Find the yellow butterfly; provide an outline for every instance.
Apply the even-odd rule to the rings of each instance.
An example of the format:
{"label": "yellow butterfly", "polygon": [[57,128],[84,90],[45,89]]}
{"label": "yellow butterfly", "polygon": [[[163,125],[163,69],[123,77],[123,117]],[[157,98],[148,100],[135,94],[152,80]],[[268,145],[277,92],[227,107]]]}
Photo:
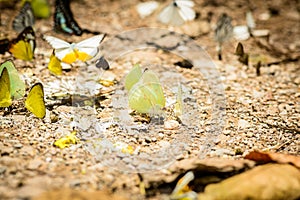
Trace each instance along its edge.
{"label": "yellow butterfly", "polygon": [[27,98],[25,102],[25,107],[37,117],[40,118],[44,118],[46,113],[46,109],[44,100],[44,96],[43,85],[40,83],[35,83],[31,88]]}
{"label": "yellow butterfly", "polygon": [[14,64],[11,60],[8,60],[1,64],[0,69],[0,74],[4,68],[6,68],[9,76],[10,88],[10,95],[12,99],[18,99],[23,97],[25,93],[25,85],[24,81],[20,78],[19,74]]}
{"label": "yellow butterfly", "polygon": [[84,40],[78,43],[71,43],[71,44],[65,41],[55,37],[51,36],[43,36],[46,40],[54,49],[56,57],[63,62],[70,64],[78,60],[85,62],[93,58],[98,52],[98,47],[100,43],[104,38],[106,34],[100,34]]}
{"label": "yellow butterfly", "polygon": [[19,34],[17,38],[12,41],[9,48],[9,52],[13,54],[15,58],[22,59],[22,60],[31,61],[34,57],[34,51],[36,46],[35,37],[35,33],[31,26],[27,27]]}
{"label": "yellow butterfly", "polygon": [[9,107],[12,103],[10,91],[10,83],[8,71],[6,67],[4,67],[0,76],[0,107]]}
{"label": "yellow butterfly", "polygon": [[56,75],[61,75],[62,73],[62,69],[61,62],[55,55],[53,50],[52,56],[51,54],[50,59],[50,60],[48,64],[48,67],[49,71]]}
{"label": "yellow butterfly", "polygon": [[140,79],[137,83],[133,85],[129,92],[128,97],[129,95],[129,107],[134,110],[140,113],[150,113],[154,111],[155,113],[158,109],[159,110],[165,106],[165,102],[166,102],[164,95],[163,90],[158,78],[154,72],[150,70],[146,70],[148,71],[145,71]]}

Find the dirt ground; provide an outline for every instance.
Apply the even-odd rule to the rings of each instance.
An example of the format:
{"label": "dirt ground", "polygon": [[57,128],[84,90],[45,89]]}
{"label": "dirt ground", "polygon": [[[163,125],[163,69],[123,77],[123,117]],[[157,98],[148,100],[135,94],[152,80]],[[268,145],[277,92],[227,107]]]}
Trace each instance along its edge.
{"label": "dirt ground", "polygon": [[[109,71],[95,71],[94,62],[90,63],[91,67],[87,67],[84,63],[77,63],[58,77],[51,74],[47,68],[52,49],[43,39],[43,35],[52,35],[70,42],[78,42],[92,35],[86,33],[81,36],[71,36],[53,31],[53,16],[49,19],[37,19],[35,25],[37,44],[34,61],[30,62],[15,59],[8,53],[0,56],[1,63],[11,58],[28,87],[36,82],[42,82],[45,89],[45,99],[47,107],[47,115],[42,121],[24,111],[21,100],[14,103],[12,111],[4,116],[5,109],[0,109],[1,118],[0,123],[0,199],[51,199],[61,199],[75,195],[79,198],[94,199],[96,194],[101,199],[166,199],[174,187],[176,177],[168,181],[163,178],[168,175],[174,177],[175,172],[170,167],[188,160],[198,158],[209,132],[214,103],[210,97],[210,88],[204,75],[199,72],[198,68],[186,69],[174,64],[184,59],[178,55],[156,49],[138,50],[121,55],[113,60],[107,59],[111,64]],[[245,155],[254,150],[264,150],[295,155],[300,155],[300,3],[296,1],[252,1],[225,1],[219,0],[209,1],[195,0],[196,19],[179,27],[167,26],[156,21],[159,10],[142,20],[134,7],[142,1],[134,0],[75,0],[70,3],[75,18],[81,27],[107,34],[101,48],[107,58],[113,57],[117,53],[111,51],[110,46],[126,49],[134,41],[124,38],[115,46],[111,39],[122,33],[144,27],[155,27],[189,36],[205,51],[218,70],[224,88],[226,101],[224,124],[221,133],[214,138],[213,143],[205,157],[224,159],[224,163],[233,161],[242,162]],[[127,125],[122,126],[110,122],[116,115],[116,100],[120,99],[124,93],[116,93],[124,90],[124,77],[136,62],[157,72],[162,82],[169,87],[167,97],[171,100],[179,78],[186,85],[187,97],[196,102],[187,106],[196,106],[186,120],[190,122],[189,128],[181,127],[183,137],[172,130],[157,131],[161,126],[154,127],[150,133],[138,135],[134,132],[126,132]],[[115,84],[110,86],[101,86],[100,93],[96,94],[98,103],[96,118],[101,121],[102,127],[108,127],[105,136],[109,141],[127,143],[136,150],[151,156],[151,152],[173,140],[175,136],[188,146],[181,152],[172,154],[165,152],[166,160],[158,155],[159,159],[148,157],[131,158],[121,162],[120,155],[116,152],[105,152],[98,141],[96,132],[81,131],[78,135],[80,142],[62,150],[52,145],[56,140],[72,131],[72,122],[76,121],[76,116],[85,122],[91,120],[73,110],[75,106],[61,103],[53,107],[53,102],[57,101],[59,93],[65,98],[73,81],[86,71],[89,78],[98,77],[105,80],[113,80]],[[218,61],[213,29],[219,16],[224,12],[231,16],[233,25],[246,25],[245,14],[251,7],[256,23],[256,29],[266,29],[270,32],[269,37],[251,37],[243,43],[245,51],[250,54],[250,66],[243,65],[234,54],[238,41],[233,38],[223,45],[223,61]],[[12,8],[1,6],[1,16],[0,37],[16,38],[17,34],[12,28],[12,18],[18,14],[19,6]],[[263,61],[259,77],[254,67],[259,60]],[[151,35],[141,35],[134,39],[141,41],[154,37]],[[145,164],[154,166],[152,171],[140,170]],[[59,193],[43,194],[43,192],[64,189]],[[54,1],[50,1],[52,16],[54,12]],[[176,40],[171,37],[166,42],[171,44]],[[162,6],[167,4],[163,1],[159,1]],[[53,120],[54,115],[59,120]],[[71,193],[75,189],[78,193]],[[204,191],[198,188],[197,192]]]}

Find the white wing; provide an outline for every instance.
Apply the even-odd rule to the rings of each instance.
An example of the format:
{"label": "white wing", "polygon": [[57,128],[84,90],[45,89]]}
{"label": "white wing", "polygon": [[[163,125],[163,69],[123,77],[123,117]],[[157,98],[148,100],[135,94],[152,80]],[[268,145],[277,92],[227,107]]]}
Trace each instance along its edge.
{"label": "white wing", "polygon": [[102,35],[97,35],[82,41],[76,44],[74,48],[78,49],[78,50],[86,53],[92,57],[93,57],[98,53],[98,49],[100,42],[104,39],[105,35],[106,34],[100,34]]}
{"label": "white wing", "polygon": [[75,45],[76,48],[82,48],[86,47],[91,48],[97,48],[102,40],[104,39],[105,35],[106,34],[100,34],[102,35],[97,35],[90,38],[84,40],[76,44]]}
{"label": "white wing", "polygon": [[161,21],[161,22],[166,24],[170,22],[171,19],[175,8],[174,7],[173,3],[167,6],[167,7],[163,9],[161,13],[160,13],[158,17],[159,21]]}
{"label": "white wing", "polygon": [[57,50],[58,49],[64,49],[69,48],[71,47],[70,43],[67,42],[61,39],[51,36],[44,36],[44,38],[53,48]]}
{"label": "white wing", "polygon": [[195,11],[191,8],[187,6],[182,6],[180,7],[179,8],[179,12],[184,21],[190,21],[194,19],[195,19],[196,15]]}
{"label": "white wing", "polygon": [[194,2],[191,0],[175,0],[175,2],[179,8],[180,7],[184,6],[187,7],[193,7],[194,6]]}

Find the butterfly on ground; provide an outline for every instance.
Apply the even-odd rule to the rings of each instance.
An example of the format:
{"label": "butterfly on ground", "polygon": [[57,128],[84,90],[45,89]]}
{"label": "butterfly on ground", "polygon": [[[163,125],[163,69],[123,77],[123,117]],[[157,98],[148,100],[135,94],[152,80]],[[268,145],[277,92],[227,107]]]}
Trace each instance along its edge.
{"label": "butterfly on ground", "polygon": [[31,61],[34,57],[34,51],[36,46],[35,35],[33,28],[29,26],[30,27],[27,27],[19,34],[17,38],[11,41],[9,47],[9,52],[13,54],[14,57],[20,59],[28,61]]}
{"label": "butterfly on ground", "polygon": [[243,64],[248,66],[249,60],[249,54],[248,54],[244,52],[244,48],[242,44],[242,43],[239,42],[236,48],[235,54],[240,57],[237,59]]}
{"label": "butterfly on ground", "polygon": [[7,68],[3,68],[2,72],[0,74],[0,107],[9,107],[12,103],[10,91],[10,82]]}
{"label": "butterfly on ground", "polygon": [[172,25],[176,25],[178,26],[183,24],[184,22],[193,20],[194,18],[195,20],[196,15],[195,11],[191,8],[194,6],[194,2],[191,0],[174,0],[166,7],[165,7],[159,15],[158,18],[159,21],[163,23]]}
{"label": "butterfly on ground", "polygon": [[153,71],[149,70],[144,71],[140,77],[139,77],[141,70],[139,66],[135,66],[125,79],[125,88],[129,91],[128,95],[129,107],[133,110],[137,111],[139,113],[149,113],[153,112],[155,113],[164,107],[166,102],[164,95],[163,90],[158,77]]}
{"label": "butterfly on ground", "polygon": [[32,86],[28,95],[25,101],[25,107],[32,113],[37,117],[42,119],[43,118],[45,117],[46,112],[46,108],[44,100],[44,93],[43,86],[41,83],[37,83]]}
{"label": "butterfly on ground", "polygon": [[95,64],[97,68],[101,68],[105,70],[107,70],[111,67],[110,66],[108,62],[104,57],[105,56],[101,56],[96,62],[96,64]]}
{"label": "butterfly on ground", "polygon": [[50,60],[48,64],[48,67],[49,71],[55,75],[61,75],[62,73],[62,68],[61,61],[55,56],[54,49],[51,56],[50,55]]}
{"label": "butterfly on ground", "polygon": [[55,30],[66,33],[70,34],[74,34],[79,36],[82,35],[83,31],[75,20],[71,11],[70,6],[70,1],[56,0],[55,2],[55,6],[54,21],[55,27],[54,25]]}
{"label": "butterfly on ground", "polygon": [[[15,83],[15,80],[18,80],[16,76],[15,71],[8,65],[13,64],[11,61],[7,61],[2,64],[1,63],[0,80],[0,107],[7,107],[11,106],[12,102],[12,98],[16,97],[14,96],[12,92],[14,91],[18,92],[18,91],[22,90],[22,84]],[[25,107],[37,117],[40,118],[44,118],[46,113],[46,109],[44,99],[44,94],[43,87],[41,83],[37,83],[32,86],[28,95],[25,101]]]}
{"label": "butterfly on ground", "polygon": [[20,12],[15,18],[13,21],[13,29],[18,32],[22,32],[26,27],[31,26],[31,28],[34,24],[35,20],[32,8],[30,2],[29,3],[28,1],[24,3],[23,7],[22,7]]}
{"label": "butterfly on ground", "polygon": [[23,80],[21,79],[17,70],[15,67],[14,63],[10,60],[8,60],[1,64],[0,69],[0,74],[4,69],[5,68],[8,72],[10,83],[10,95],[12,99],[19,99],[23,97],[25,93],[25,84]]}
{"label": "butterfly on ground", "polygon": [[215,39],[217,43],[217,48],[219,60],[222,60],[222,45],[223,43],[231,38],[233,34],[233,27],[231,23],[231,17],[230,17],[225,13],[224,13],[218,18],[217,25],[217,26],[215,30]]}
{"label": "butterfly on ground", "polygon": [[71,64],[76,61],[79,60],[85,62],[91,59],[97,54],[99,50],[98,47],[101,42],[104,38],[106,34],[101,34],[89,38],[82,41],[78,43],[71,43],[71,44],[61,39],[51,36],[44,36],[45,40],[54,48],[54,53],[56,57],[60,60],[65,63]]}

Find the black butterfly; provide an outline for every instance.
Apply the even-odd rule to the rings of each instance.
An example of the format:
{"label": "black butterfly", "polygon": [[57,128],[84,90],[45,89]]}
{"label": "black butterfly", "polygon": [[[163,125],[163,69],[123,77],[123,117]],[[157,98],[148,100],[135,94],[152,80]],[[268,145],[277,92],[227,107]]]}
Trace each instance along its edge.
{"label": "black butterfly", "polygon": [[96,61],[96,66],[97,68],[101,68],[105,70],[107,70],[111,67],[110,66],[107,60],[102,56]]}
{"label": "black butterfly", "polygon": [[95,35],[101,34],[99,32],[87,30],[88,29],[81,29],[81,28],[76,21],[73,16],[72,12],[70,8],[70,0],[56,0],[55,3],[54,23],[55,25],[54,29],[58,31],[70,34],[74,34],[78,36],[82,35],[84,32],[87,33],[91,33]]}
{"label": "black butterfly", "polygon": [[83,31],[75,20],[71,11],[70,6],[70,1],[68,0],[56,0],[55,3],[55,11],[54,16],[55,30],[63,32],[70,34],[74,34],[79,36],[82,35]]}
{"label": "black butterfly", "polygon": [[32,8],[30,3],[29,2],[25,2],[19,14],[20,15],[17,15],[13,21],[13,29],[17,31],[18,32],[22,32],[25,28],[29,26],[33,26],[35,21],[35,20]]}
{"label": "black butterfly", "polygon": [[248,54],[244,52],[244,48],[242,44],[242,43],[239,42],[236,48],[235,54],[240,57],[239,58],[238,60],[242,63],[248,66],[249,62],[249,56]]}

